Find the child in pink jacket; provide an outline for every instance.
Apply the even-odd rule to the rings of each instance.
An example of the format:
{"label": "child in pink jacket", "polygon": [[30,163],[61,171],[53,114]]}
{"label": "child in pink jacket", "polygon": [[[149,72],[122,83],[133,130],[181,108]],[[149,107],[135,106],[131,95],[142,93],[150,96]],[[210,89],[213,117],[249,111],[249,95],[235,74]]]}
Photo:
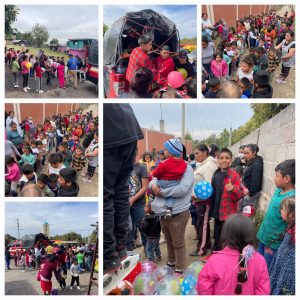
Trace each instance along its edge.
{"label": "child in pink jacket", "polygon": [[220,77],[224,77],[228,76],[228,73],[229,71],[227,62],[223,59],[223,53],[221,52],[214,54],[214,58],[211,62],[211,70],[214,76],[219,78]]}
{"label": "child in pink jacket", "polygon": [[11,156],[7,156],[5,160],[7,171],[6,170],[7,175],[5,177],[6,180],[11,183],[11,190],[17,191],[16,190],[18,181],[20,180],[21,176],[20,170],[18,165],[16,161]]}
{"label": "child in pink jacket", "polygon": [[214,253],[208,260],[199,274],[196,288],[199,295],[270,295],[270,281],[266,261],[253,247],[255,240],[255,235],[256,231],[254,222],[243,214],[233,214],[225,223],[222,232],[222,238],[225,248],[222,250]]}
{"label": "child in pink jacket", "polygon": [[65,88],[65,81],[64,74],[65,66],[63,61],[61,61],[59,65],[57,67],[57,77],[59,81],[60,88]]}

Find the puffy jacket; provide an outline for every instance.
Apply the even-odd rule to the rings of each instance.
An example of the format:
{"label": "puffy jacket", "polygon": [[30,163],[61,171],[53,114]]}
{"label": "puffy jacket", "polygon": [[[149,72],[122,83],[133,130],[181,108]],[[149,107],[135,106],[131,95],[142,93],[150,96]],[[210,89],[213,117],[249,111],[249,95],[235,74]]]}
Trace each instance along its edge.
{"label": "puffy jacket", "polygon": [[245,185],[249,191],[249,195],[252,196],[261,191],[262,187],[263,164],[263,160],[261,156],[256,156],[253,160],[246,164],[246,167],[244,171],[243,177],[243,181]]}
{"label": "puffy jacket", "polygon": [[[240,251],[226,247],[222,250],[214,253],[208,260],[199,274],[196,288],[199,295],[235,295],[235,290],[238,283],[238,273],[239,269],[237,266],[239,259]],[[263,256],[262,256],[256,251],[253,256],[249,261],[247,267],[248,277],[247,281],[242,284],[242,295],[270,295],[270,281],[266,262]]]}
{"label": "puffy jacket", "polygon": [[75,182],[73,182],[70,188],[65,188],[61,187],[58,192],[58,197],[77,197],[77,196],[79,192],[79,185]]}

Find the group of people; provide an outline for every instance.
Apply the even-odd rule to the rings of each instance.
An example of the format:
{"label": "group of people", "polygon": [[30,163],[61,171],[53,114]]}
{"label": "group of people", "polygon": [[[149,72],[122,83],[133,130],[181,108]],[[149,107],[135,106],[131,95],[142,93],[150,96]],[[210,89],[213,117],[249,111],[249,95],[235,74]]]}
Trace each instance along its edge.
{"label": "group of people", "polygon": [[[296,45],[295,41],[294,26],[295,14],[293,10],[289,15],[286,11],[284,16],[277,15],[275,10],[271,10],[267,13],[256,16],[251,15],[240,19],[236,21],[236,26],[228,27],[225,19],[221,19],[214,25],[212,25],[206,13],[202,13],[202,97],[209,98],[272,98],[273,94],[273,89],[272,85],[275,71],[281,63],[281,71],[279,75],[275,75],[277,84],[286,84],[289,73],[295,64],[295,49]],[[213,31],[218,31],[218,44],[212,39]]]}
{"label": "group of people", "polygon": [[78,177],[83,176],[82,181],[86,183],[91,183],[98,164],[98,116],[94,116],[92,111],[85,113],[79,110],[64,115],[58,114],[54,114],[50,117],[46,117],[43,124],[36,124],[31,116],[27,117],[21,122],[16,118],[13,111],[6,113],[5,136],[5,196],[10,197],[24,196],[39,197],[77,197],[79,190]]}
{"label": "group of people", "polygon": [[[197,258],[204,257],[207,261],[199,275],[197,286],[197,294],[234,295],[244,295],[295,294],[295,159],[286,160],[276,166],[274,176],[275,190],[264,218],[257,233],[255,221],[255,213],[259,206],[263,175],[263,158],[258,155],[259,149],[255,144],[242,145],[234,159],[231,151],[227,148],[220,149],[215,145],[208,146],[204,144],[197,145],[193,154],[187,157],[185,147],[178,138],[165,141],[163,150],[159,151],[156,161],[153,160],[150,153],[145,153],[140,161],[138,157],[132,165],[137,152],[137,141],[143,138],[142,132],[132,110],[126,105],[105,104],[104,110],[104,273],[110,273],[120,268],[121,261],[127,257],[127,252],[136,246],[136,233],[139,228],[142,244],[145,249],[147,259],[152,261],[166,259],[166,264],[173,269],[178,276],[182,275],[185,268],[185,233],[187,224],[191,216],[197,237],[196,250],[188,254]],[[193,188],[202,180],[211,184],[213,191],[209,199],[199,199]],[[167,246],[167,257],[162,257],[159,245],[162,230]],[[123,119],[127,121],[127,126],[114,123],[115,118],[119,120]],[[132,169],[128,190],[128,181],[123,175]],[[214,235],[210,237],[210,227],[213,223]],[[118,135],[113,134],[117,124],[119,129]],[[114,205],[114,210],[109,209]]]}
{"label": "group of people", "polygon": [[172,57],[174,53],[171,53],[169,46],[165,45],[161,47],[159,55],[152,50],[152,38],[146,34],[139,37],[138,42],[140,46],[133,49],[130,55],[128,66],[126,72],[126,78],[129,83],[129,93],[122,94],[123,98],[197,98],[196,77],[196,66],[189,62],[187,50],[181,50],[176,57]]}
{"label": "group of people", "polygon": [[[25,93],[32,89],[39,93],[43,93],[43,86],[52,84],[52,80],[58,80],[60,88],[65,89],[69,84],[72,79],[73,83],[73,87],[77,88],[78,82],[83,82],[86,78],[87,69],[86,60],[72,54],[70,54],[68,59],[64,56],[59,57],[49,56],[45,54],[44,50],[40,50],[36,55],[30,52],[30,49],[15,50],[14,48],[5,48],[5,62],[9,67],[13,76],[13,81],[12,83],[14,88],[19,88],[20,75],[23,79],[22,88]],[[35,86],[29,84],[31,79],[35,81]]]}
{"label": "group of people", "polygon": [[6,247],[5,254],[6,264],[7,270],[10,270],[10,260],[14,259],[15,268],[21,268],[22,272],[26,272],[26,269],[34,269],[38,270],[37,279],[40,283],[41,290],[44,295],[51,295],[53,290],[52,283],[52,276],[54,275],[62,291],[66,288],[68,273],[69,271],[71,278],[70,285],[70,289],[73,289],[74,284],[76,283],[77,289],[80,290],[80,274],[84,272],[84,271],[91,272],[93,257],[95,249],[94,245],[88,244],[89,245],[80,244],[65,248],[64,245],[59,246],[54,244],[45,246],[38,244],[34,248],[27,250],[22,250],[22,249],[14,251],[12,256],[9,246]]}

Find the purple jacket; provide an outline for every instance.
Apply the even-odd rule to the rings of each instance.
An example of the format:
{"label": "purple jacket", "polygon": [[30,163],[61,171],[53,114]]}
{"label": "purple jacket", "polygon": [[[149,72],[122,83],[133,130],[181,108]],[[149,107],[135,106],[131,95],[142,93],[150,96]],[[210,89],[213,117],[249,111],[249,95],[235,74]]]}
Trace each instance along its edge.
{"label": "purple jacket", "polygon": [[[226,247],[222,250],[214,253],[208,260],[199,274],[196,288],[199,295],[235,295],[235,290],[238,283],[237,279],[239,254],[237,250]],[[248,278],[246,282],[242,284],[242,295],[270,295],[270,281],[268,273],[266,261],[258,252],[255,252],[252,258],[248,263]]]}

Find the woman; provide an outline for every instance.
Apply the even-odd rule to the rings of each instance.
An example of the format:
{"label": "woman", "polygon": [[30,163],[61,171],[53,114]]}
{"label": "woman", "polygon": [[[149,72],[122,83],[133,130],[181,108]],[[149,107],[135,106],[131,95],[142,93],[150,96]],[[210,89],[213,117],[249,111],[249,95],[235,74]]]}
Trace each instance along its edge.
{"label": "woman", "polygon": [[235,168],[240,169],[242,169],[243,170],[245,166],[246,163],[245,158],[244,151],[245,145],[241,145],[239,148],[239,152],[237,157],[235,157],[231,164],[231,167],[237,169]]}
{"label": "woman", "polygon": [[244,154],[246,162],[246,165],[243,176],[243,182],[246,187],[249,191],[249,193],[243,200],[243,207],[250,205],[256,208],[258,203],[258,198],[259,198],[262,187],[263,165],[263,161],[262,157],[257,155],[259,149],[257,145],[253,144],[249,144],[244,147]]}
{"label": "woman", "polygon": [[[198,201],[196,204],[197,216],[197,221],[196,225],[197,231],[197,246],[196,250],[191,253],[190,252],[190,256],[202,256],[206,254],[208,249],[210,249],[211,245],[210,237],[209,214],[209,206],[208,201],[200,201],[193,195],[191,200]],[[208,147],[204,144],[199,144],[195,150],[196,170],[194,173],[194,185],[198,182],[203,180],[211,183],[212,178],[213,174],[218,168],[217,161],[213,157],[209,155],[209,151]]]}
{"label": "woman", "polygon": [[285,39],[277,46],[275,47],[276,51],[277,49],[281,49],[282,53],[282,64],[281,73],[276,81],[277,83],[281,84],[285,84],[291,68],[295,65],[295,49],[294,32],[290,31],[287,31],[285,35]]}
{"label": "woman", "polygon": [[12,121],[10,125],[10,129],[7,133],[7,139],[13,143],[13,144],[19,152],[20,153],[22,154],[22,147],[23,141],[22,137],[19,133],[17,129],[17,124],[13,122]]}
{"label": "woman", "polygon": [[[168,260],[167,265],[175,269],[175,273],[181,275],[185,266],[185,231],[189,217],[189,212],[190,200],[193,188],[193,171],[191,166],[188,163],[186,170],[179,184],[175,186],[161,190],[156,183],[156,179],[152,180],[149,185],[149,188],[155,196],[151,206],[152,211],[157,215],[161,217],[161,226],[163,234],[164,234],[167,246],[167,252]],[[172,212],[172,218],[164,218],[167,209],[164,206],[166,197],[176,197],[174,206]],[[187,155],[184,147],[183,154],[183,158]]]}
{"label": "woman", "polygon": [[153,167],[155,167],[155,163],[153,159],[151,154],[148,152],[144,152],[144,153],[141,160],[139,161],[140,163],[145,165],[147,167],[147,171],[150,172],[151,172]]}
{"label": "woman", "polygon": [[209,40],[207,37],[203,36],[202,39],[202,65],[207,73],[211,75],[212,75],[211,69],[210,66],[211,62],[213,59],[213,55],[214,55],[216,51],[215,50],[214,44],[213,42],[209,42]]}
{"label": "woman", "polygon": [[210,20],[209,18],[208,20],[208,15],[205,13],[203,13],[202,16],[202,28],[204,28],[210,36],[212,35],[212,31],[214,28]]}
{"label": "woman", "polygon": [[14,122],[19,128],[19,122],[17,118],[18,117],[15,117],[14,111],[9,111],[8,115],[6,119],[6,131],[9,131],[10,130],[10,126],[11,122]]}

